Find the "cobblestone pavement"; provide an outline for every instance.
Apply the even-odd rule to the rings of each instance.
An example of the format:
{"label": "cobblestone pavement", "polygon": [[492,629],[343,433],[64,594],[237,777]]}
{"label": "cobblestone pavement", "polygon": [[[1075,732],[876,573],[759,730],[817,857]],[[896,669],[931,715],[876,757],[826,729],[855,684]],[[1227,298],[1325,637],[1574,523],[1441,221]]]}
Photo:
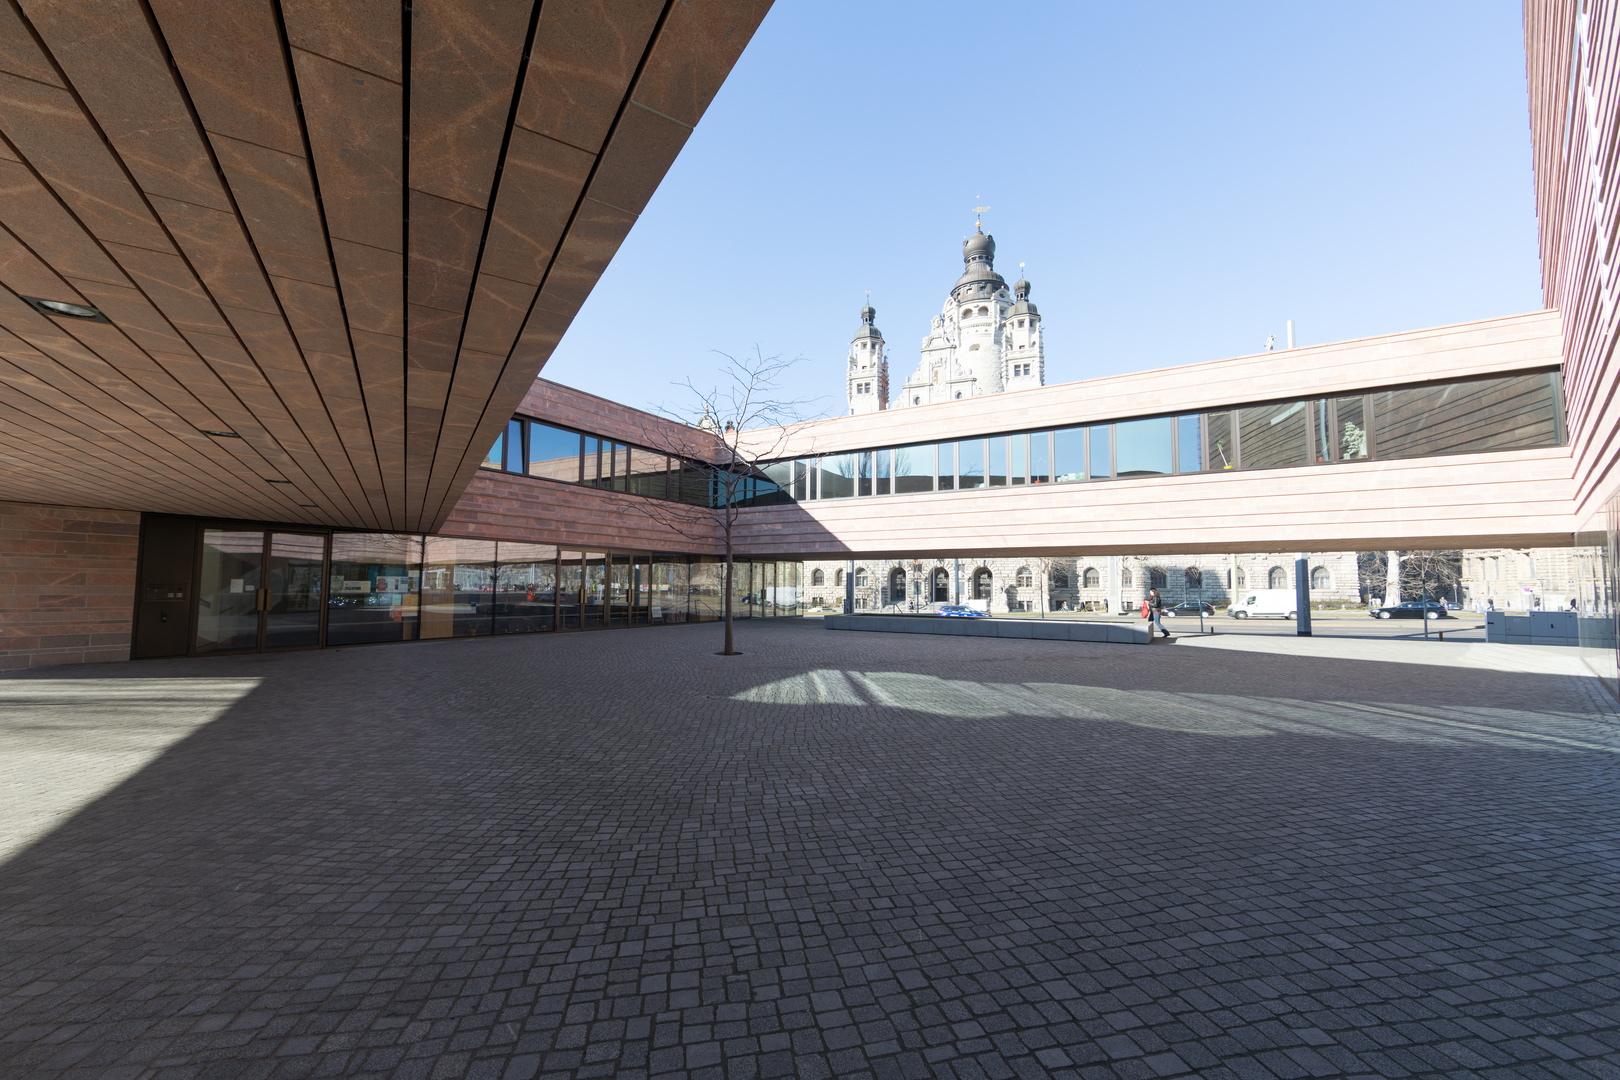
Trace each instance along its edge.
{"label": "cobblestone pavement", "polygon": [[126,1077],[1037,1077],[1620,1076],[1620,733],[1608,700],[1583,677],[1233,651],[839,633],[787,622],[739,628],[743,658],[719,658],[716,626],[35,671],[0,682],[1,779],[46,770],[59,794],[46,812],[13,808],[0,826],[24,841],[0,870],[0,1075]]}

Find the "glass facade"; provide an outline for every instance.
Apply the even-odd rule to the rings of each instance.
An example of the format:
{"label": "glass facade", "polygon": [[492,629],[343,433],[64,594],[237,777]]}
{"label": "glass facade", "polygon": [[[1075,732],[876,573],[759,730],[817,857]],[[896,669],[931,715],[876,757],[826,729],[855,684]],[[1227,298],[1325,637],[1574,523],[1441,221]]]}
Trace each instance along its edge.
{"label": "glass facade", "polygon": [[[1405,458],[1557,446],[1564,438],[1558,372],[1545,371],[1392,389],[1348,396],[1279,402],[1196,413],[864,451],[768,464],[762,471],[781,488],[802,468],[822,477],[821,486],[793,481],[790,495],[796,500],[889,494],[903,494],[1013,485],[1076,482],[1234,469],[1263,469],[1375,459]],[[861,483],[852,482],[858,458]]]}

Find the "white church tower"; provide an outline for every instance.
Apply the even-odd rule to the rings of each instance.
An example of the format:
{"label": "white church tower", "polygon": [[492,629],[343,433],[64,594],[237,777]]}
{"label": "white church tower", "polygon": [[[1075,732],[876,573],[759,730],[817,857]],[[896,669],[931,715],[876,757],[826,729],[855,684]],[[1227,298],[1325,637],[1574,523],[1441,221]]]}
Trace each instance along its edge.
{"label": "white church tower", "polygon": [[848,356],[847,391],[850,415],[864,414],[887,409],[889,389],[887,360],[884,355],[884,339],[874,324],[875,310],[869,303],[861,309],[862,326],[852,340]]}
{"label": "white church tower", "polygon": [[1044,385],[1044,370],[1038,314],[1028,300],[1029,282],[1020,279],[1016,302],[1003,277],[994,270],[995,241],[982,231],[982,222],[976,222],[976,232],[963,243],[964,270],[922,344],[920,365],[903,386],[895,406],[908,407]]}

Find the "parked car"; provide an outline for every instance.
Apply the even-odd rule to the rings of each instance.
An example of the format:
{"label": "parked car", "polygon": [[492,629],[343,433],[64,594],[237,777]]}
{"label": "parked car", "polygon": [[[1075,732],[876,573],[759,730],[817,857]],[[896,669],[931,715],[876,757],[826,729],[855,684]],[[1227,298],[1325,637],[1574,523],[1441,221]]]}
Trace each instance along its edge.
{"label": "parked car", "polygon": [[1165,609],[1161,614],[1166,617],[1173,617],[1182,616],[1195,617],[1199,615],[1201,610],[1204,617],[1212,617],[1216,613],[1213,604],[1207,602],[1188,601]]}
{"label": "parked car", "polygon": [[1437,601],[1411,601],[1370,610],[1369,615],[1380,619],[1403,618],[1424,618],[1435,619],[1451,617],[1444,604]]}
{"label": "parked car", "polygon": [[948,617],[973,618],[989,617],[988,612],[981,611],[962,605],[945,604],[940,606],[937,611],[938,616]]}

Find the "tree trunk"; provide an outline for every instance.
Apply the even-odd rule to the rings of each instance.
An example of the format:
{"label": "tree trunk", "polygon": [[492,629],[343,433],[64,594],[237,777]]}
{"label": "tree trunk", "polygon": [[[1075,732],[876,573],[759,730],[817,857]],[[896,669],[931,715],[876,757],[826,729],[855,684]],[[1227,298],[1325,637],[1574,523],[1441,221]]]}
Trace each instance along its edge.
{"label": "tree trunk", "polygon": [[735,655],[734,644],[733,613],[733,591],[734,558],[729,527],[725,535],[726,547],[726,555],[724,581],[724,646],[722,655]]}

